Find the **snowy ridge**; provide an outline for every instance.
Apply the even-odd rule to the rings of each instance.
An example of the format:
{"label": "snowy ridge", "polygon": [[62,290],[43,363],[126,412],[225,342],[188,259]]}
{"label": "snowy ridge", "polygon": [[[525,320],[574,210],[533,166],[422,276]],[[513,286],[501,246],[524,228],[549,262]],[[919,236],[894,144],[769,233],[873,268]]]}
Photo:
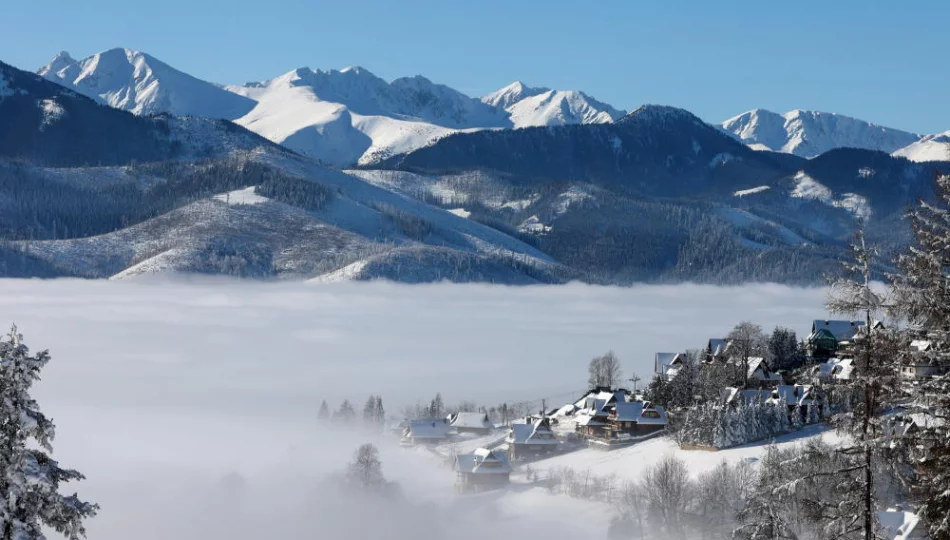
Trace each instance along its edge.
{"label": "snowy ridge", "polygon": [[227,89],[257,101],[257,105],[237,123],[269,139],[323,162],[339,165],[370,163],[424,146],[442,137],[460,130],[511,126],[504,113],[442,85],[435,84],[423,77],[402,78],[388,83],[363,68],[352,68],[325,71],[299,68],[268,81]]}
{"label": "snowy ridge", "polygon": [[896,157],[903,157],[915,162],[942,161],[950,161],[950,130],[942,133],[924,136],[919,140],[912,143],[892,153]]}
{"label": "snowy ridge", "polygon": [[802,110],[794,110],[781,114],[761,109],[755,109],[726,120],[720,124],[722,130],[755,149],[788,153],[808,158],[816,156],[834,148],[846,147],[893,152],[918,140],[919,135],[876,125],[872,123],[837,114]]}
{"label": "snowy ridge", "polygon": [[37,71],[39,75],[106,104],[141,115],[165,112],[178,115],[233,119],[243,115],[253,107],[252,101],[179,71],[145,53],[128,49],[116,48],[93,55],[78,62],[62,51],[48,64]]}
{"label": "snowy ridge", "polygon": [[625,113],[595,99],[580,91],[565,91],[528,87],[518,81],[482,98],[483,103],[508,111],[515,128],[539,126],[610,123],[622,117]]}

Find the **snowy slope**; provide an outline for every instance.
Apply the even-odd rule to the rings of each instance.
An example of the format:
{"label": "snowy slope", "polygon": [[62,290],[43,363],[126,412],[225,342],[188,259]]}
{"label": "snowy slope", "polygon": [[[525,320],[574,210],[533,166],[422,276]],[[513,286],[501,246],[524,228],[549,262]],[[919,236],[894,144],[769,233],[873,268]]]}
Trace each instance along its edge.
{"label": "snowy slope", "polygon": [[253,101],[181,72],[145,53],[128,49],[116,48],[93,55],[80,61],[73,60],[67,52],[61,52],[48,64],[37,71],[39,75],[114,107],[142,115],[165,112],[180,115],[233,119],[246,114],[254,105]]}
{"label": "snowy slope", "polygon": [[258,101],[256,107],[236,123],[310,157],[336,165],[373,162],[383,158],[413,150],[456,131],[477,128],[510,127],[510,122],[503,112],[422,77],[403,78],[388,83],[362,68],[355,67],[342,70],[316,71],[306,68],[296,69],[271,80],[227,89]]}
{"label": "snowy slope", "polygon": [[721,129],[753,148],[788,153],[808,158],[816,156],[834,148],[846,147],[893,152],[918,140],[919,135],[876,125],[865,121],[831,113],[801,110],[794,110],[781,114],[761,109],[754,109],[722,122]]}
{"label": "snowy slope", "polygon": [[544,126],[574,124],[592,124],[613,122],[625,115],[624,111],[618,110],[579,91],[565,91],[527,87],[521,81],[517,81],[481,99],[485,103],[509,112],[514,127]]}
{"label": "snowy slope", "polygon": [[904,157],[915,162],[940,161],[946,161],[950,160],[950,130],[942,133],[924,136],[919,140],[899,149],[891,154],[897,157]]}
{"label": "snowy slope", "polygon": [[[743,461],[756,464],[765,454],[769,440],[718,451],[682,450],[670,438],[662,437],[648,440],[630,447],[609,451],[594,449],[586,449],[532,463],[531,467],[543,475],[548,471],[564,467],[601,477],[612,476],[622,481],[640,481],[644,473],[668,455],[673,455],[686,462],[691,476],[695,477],[713,469],[724,461],[734,464]],[[841,442],[841,437],[825,425],[812,425],[800,431],[776,437],[774,442],[779,448],[803,443],[809,439],[822,439],[831,444]]]}

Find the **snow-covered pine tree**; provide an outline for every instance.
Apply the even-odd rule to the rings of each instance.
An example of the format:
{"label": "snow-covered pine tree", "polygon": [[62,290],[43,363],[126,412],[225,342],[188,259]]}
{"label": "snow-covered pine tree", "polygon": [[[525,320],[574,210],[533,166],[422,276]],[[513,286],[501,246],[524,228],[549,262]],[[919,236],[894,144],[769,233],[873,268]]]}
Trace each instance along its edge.
{"label": "snow-covered pine tree", "polygon": [[383,406],[383,402],[381,396],[377,395],[376,398],[374,415],[375,413],[374,421],[381,430],[385,425],[385,411]]}
{"label": "snow-covered pine tree", "polygon": [[0,539],[5,540],[44,540],[41,526],[46,526],[73,540],[86,536],[82,521],[96,514],[99,506],[80,500],[76,494],[65,496],[58,492],[61,483],[85,478],[78,471],[61,468],[50,456],[55,425],[40,411],[38,404],[30,395],[31,386],[40,378],[40,372],[50,359],[48,352],[43,351],[31,356],[15,325],[8,336],[0,342],[0,474]]}
{"label": "snow-covered pine tree", "polygon": [[376,413],[376,395],[370,395],[365,403],[362,414],[362,418],[364,423],[369,426],[375,423]]}
{"label": "snow-covered pine tree", "polygon": [[[950,365],[950,175],[938,175],[935,184],[936,199],[934,203],[922,201],[908,215],[914,235],[914,242],[897,260],[899,271],[893,278],[895,293],[895,311],[923,333],[931,344],[927,356],[946,370]],[[918,455],[920,476],[915,484],[923,488],[923,514],[929,524],[931,539],[936,540],[950,540],[950,374],[945,374],[921,385],[923,391],[928,397],[931,420],[920,426],[914,445],[924,450]]]}
{"label": "snow-covered pine tree", "polygon": [[856,531],[854,524],[846,523],[852,516],[840,515],[834,520],[829,520],[828,530],[843,537],[857,537],[854,533],[859,530],[864,540],[874,540],[876,520],[873,461],[882,442],[883,433],[880,417],[898,384],[899,369],[896,359],[898,355],[898,340],[893,332],[874,328],[874,316],[888,307],[886,299],[872,289],[873,270],[879,252],[868,246],[863,229],[857,232],[849,250],[849,259],[842,262],[842,274],[829,280],[830,288],[827,305],[830,312],[853,315],[858,314],[864,319],[865,326],[854,338],[854,369],[850,382],[851,390],[857,393],[856,405],[852,411],[837,415],[834,421],[839,428],[851,434],[856,442],[837,451],[849,459],[845,470],[861,470],[861,479],[849,478],[854,488],[846,492],[854,501],[835,502],[839,507],[843,505],[853,506],[860,516],[860,528]]}
{"label": "snow-covered pine tree", "polygon": [[339,409],[334,415],[334,419],[338,421],[349,422],[355,420],[356,416],[355,410],[353,406],[348,399],[344,399]]}

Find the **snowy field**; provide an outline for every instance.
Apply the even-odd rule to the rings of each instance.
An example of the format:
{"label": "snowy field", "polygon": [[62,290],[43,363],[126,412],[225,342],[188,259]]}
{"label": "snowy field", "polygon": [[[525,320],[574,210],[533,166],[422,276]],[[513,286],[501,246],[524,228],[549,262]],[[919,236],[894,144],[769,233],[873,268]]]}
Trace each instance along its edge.
{"label": "snowy field", "polygon": [[[50,348],[53,358],[34,394],[58,425],[54,457],[88,475],[87,481],[68,487],[103,505],[100,515],[89,523],[90,539],[299,538],[483,538],[503,530],[530,539],[592,534],[588,517],[603,511],[595,504],[555,496],[527,487],[471,497],[452,496],[453,475],[425,451],[399,449],[388,439],[380,440],[385,475],[400,483],[415,509],[367,506],[332,495],[323,485],[326,475],[341,471],[364,436],[322,430],[314,417],[322,398],[335,407],[347,397],[359,408],[370,393],[381,394],[390,414],[441,391],[446,401],[509,402],[559,396],[565,401],[585,386],[587,359],[612,348],[621,357],[626,372],[649,376],[654,350],[673,351],[702,346],[708,337],[724,335],[734,323],[748,318],[768,328],[783,323],[804,334],[811,319],[824,316],[821,291],[768,285],[731,288],[687,286],[620,289],[580,286],[511,288],[474,285],[403,286],[388,284],[267,284],[222,280],[102,282],[0,280],[0,322],[16,321],[32,349]],[[594,472],[629,469],[629,460],[617,461],[629,449],[612,454],[577,453],[552,462]]]}

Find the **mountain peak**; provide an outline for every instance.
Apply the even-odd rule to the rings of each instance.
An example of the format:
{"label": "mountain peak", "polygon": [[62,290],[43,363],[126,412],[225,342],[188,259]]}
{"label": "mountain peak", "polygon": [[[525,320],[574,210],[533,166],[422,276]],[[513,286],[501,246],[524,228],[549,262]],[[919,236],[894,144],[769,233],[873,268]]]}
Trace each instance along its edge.
{"label": "mountain peak", "polygon": [[242,116],[253,108],[253,101],[177,70],[146,53],[127,48],[113,48],[95,54],[79,61],[74,60],[65,52],[59,54],[48,64],[37,71],[39,75],[102,103],[141,115],[166,112],[175,115],[234,119]]}
{"label": "mountain peak", "polygon": [[60,51],[49,63],[37,70],[37,74],[44,77],[48,74],[58,73],[64,69],[74,65],[77,63],[70,55],[67,51]]}
{"label": "mountain peak", "polygon": [[516,103],[526,98],[536,96],[549,90],[546,88],[533,88],[529,87],[519,80],[481,98],[481,101],[492,106],[503,109],[507,109]]}

